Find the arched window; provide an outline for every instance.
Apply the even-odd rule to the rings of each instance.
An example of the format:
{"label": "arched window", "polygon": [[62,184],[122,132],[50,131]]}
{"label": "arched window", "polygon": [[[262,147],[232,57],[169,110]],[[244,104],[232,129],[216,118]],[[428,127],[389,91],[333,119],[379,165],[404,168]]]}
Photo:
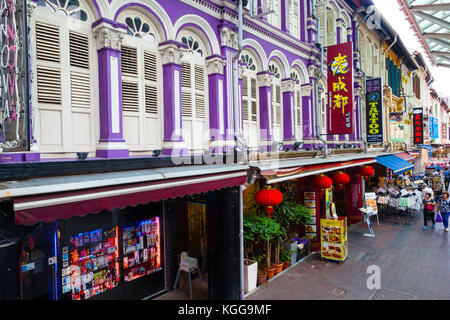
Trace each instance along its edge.
{"label": "arched window", "polygon": [[181,97],[182,119],[183,137],[186,142],[187,148],[193,150],[202,150],[206,148],[210,137],[204,133],[209,132],[208,123],[207,100],[208,102],[207,91],[207,80],[205,56],[206,50],[201,38],[195,33],[188,30],[183,30],[178,37],[180,41],[188,46],[188,54],[184,54],[181,64],[181,86],[182,90]]}
{"label": "arched window", "polygon": [[299,0],[289,0],[289,31],[291,35],[297,39],[300,39],[300,5]]}
{"label": "arched window", "polygon": [[127,34],[122,41],[121,54],[122,93],[123,127],[124,138],[131,152],[149,152],[153,150],[162,148],[163,117],[162,104],[162,70],[158,48],[159,39],[156,32],[156,28],[147,17],[135,9],[124,10],[117,19],[128,26]]}
{"label": "arched window", "polygon": [[281,0],[267,0],[268,10],[273,10],[274,12],[270,14],[267,15],[268,19],[268,22],[275,27],[280,29],[281,27]]}
{"label": "arched window", "polygon": [[92,30],[92,16],[85,2],[70,0],[65,1],[39,0],[31,18],[31,34],[30,39],[32,43],[31,60],[32,71],[35,76],[33,85],[33,103],[37,108],[34,128],[40,152],[76,152],[87,151],[92,152],[96,151],[98,120],[96,120],[98,111],[97,105],[98,97],[96,96],[97,58]]}
{"label": "arched window", "polygon": [[302,122],[302,100],[301,83],[299,74],[297,70],[293,70],[290,75],[290,78],[294,79],[295,83],[294,98],[294,121],[295,137],[297,141],[301,141],[303,139]]}
{"label": "arched window", "polygon": [[329,46],[337,44],[337,35],[336,20],[337,16],[336,12],[333,7],[331,10],[327,10],[326,19],[326,30],[327,38],[326,36],[327,42],[327,46]]}
{"label": "arched window", "polygon": [[281,80],[280,71],[281,73],[281,68],[279,64],[275,62],[271,62],[268,67],[269,71],[273,74],[272,85],[272,108],[271,112],[273,128],[273,141],[283,142],[283,122],[282,101]]}
{"label": "arched window", "polygon": [[245,70],[242,77],[242,110],[243,128],[244,136],[249,147],[256,148],[258,147],[258,125],[259,113],[258,100],[259,96],[257,84],[257,73],[258,71],[255,57],[249,51],[244,51],[241,55],[240,59],[245,65]]}

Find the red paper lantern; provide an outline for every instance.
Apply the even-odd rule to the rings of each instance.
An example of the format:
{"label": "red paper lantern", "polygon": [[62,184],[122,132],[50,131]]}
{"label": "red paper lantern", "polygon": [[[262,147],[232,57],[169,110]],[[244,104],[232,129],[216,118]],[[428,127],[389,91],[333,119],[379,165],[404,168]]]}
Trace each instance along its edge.
{"label": "red paper lantern", "polygon": [[332,179],[337,188],[338,189],[342,189],[344,184],[346,184],[350,182],[350,176],[347,174],[341,171],[332,176]]}
{"label": "red paper lantern", "polygon": [[270,186],[265,187],[267,188],[262,189],[255,194],[255,201],[260,204],[260,205],[265,206],[265,211],[268,215],[270,219],[270,215],[273,211],[273,206],[275,205],[279,205],[283,200],[283,196],[281,192],[279,190],[273,189],[272,190]]}
{"label": "red paper lantern", "polygon": [[333,182],[328,176],[321,174],[321,175],[314,177],[312,181],[312,185],[315,189],[324,190],[329,188],[332,186]]}
{"label": "red paper lantern", "polygon": [[314,189],[319,189],[319,192],[320,198],[323,198],[325,193],[325,190],[329,188],[333,185],[333,181],[327,176],[323,174],[320,175],[313,178],[311,183]]}
{"label": "red paper lantern", "polygon": [[369,166],[363,166],[362,168],[361,166],[358,172],[361,176],[363,176],[365,180],[368,180],[369,177],[374,175],[375,173],[373,167]]}

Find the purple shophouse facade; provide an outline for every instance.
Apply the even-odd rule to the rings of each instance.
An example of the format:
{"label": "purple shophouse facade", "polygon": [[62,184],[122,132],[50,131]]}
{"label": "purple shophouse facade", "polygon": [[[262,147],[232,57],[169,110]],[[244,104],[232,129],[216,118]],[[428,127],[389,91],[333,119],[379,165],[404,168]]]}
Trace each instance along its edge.
{"label": "purple shophouse facade", "polygon": [[[104,158],[125,158],[137,155],[150,155],[156,149],[161,149],[164,155],[184,155],[209,149],[216,153],[233,151],[234,139],[233,91],[233,58],[238,51],[237,8],[232,0],[201,0],[197,1],[151,0],[93,0],[81,2],[90,22],[96,62],[91,59],[91,64],[95,65],[92,88],[96,93],[90,104],[94,119],[90,146],[85,148],[91,157]],[[243,49],[239,58],[239,68],[244,69],[250,66],[242,61],[242,56],[248,53],[255,58],[257,103],[258,145],[253,146],[255,150],[270,151],[273,140],[272,89],[270,82],[273,76],[269,71],[269,65],[274,62],[280,67],[282,90],[281,97],[282,119],[283,148],[291,148],[297,142],[294,119],[295,91],[297,87],[301,94],[301,141],[307,149],[317,149],[321,144],[316,133],[316,111],[313,86],[319,65],[320,52],[314,44],[317,38],[317,23],[313,16],[312,0],[298,0],[299,33],[293,36],[289,31],[292,14],[289,0],[280,0],[281,22],[279,26],[272,26],[266,16],[255,19],[246,16],[244,20]],[[132,20],[139,13],[142,34],[144,23],[148,25],[153,36],[159,78],[157,86],[158,102],[158,113],[155,119],[145,116],[143,122],[146,127],[136,134],[139,145],[131,146],[125,133],[130,132],[131,116],[125,121],[126,108],[121,85],[124,81],[122,48],[126,38],[135,36],[126,22],[127,12]],[[12,162],[50,158],[57,152],[62,159],[82,150],[75,148],[61,148],[57,150],[41,147],[42,131],[33,131],[36,126],[44,127],[46,123],[33,123],[30,135],[34,138],[32,157],[24,153],[3,154],[2,162]],[[327,8],[338,8],[339,16],[336,20],[336,27],[333,31],[339,44],[345,31],[347,41],[353,41],[355,22],[342,28],[341,15],[345,14],[350,18],[352,13],[344,1],[328,1]],[[204,77],[192,71],[193,81],[190,93],[183,85],[186,81],[184,60],[201,51],[203,62]],[[355,132],[350,135],[328,136],[327,141],[332,145],[360,143],[358,95],[355,99]],[[201,110],[195,112],[197,119],[185,121],[185,104],[191,92],[193,110],[204,104],[204,116]],[[239,81],[240,128],[244,128],[242,104],[242,77]],[[152,125],[146,123],[159,123],[154,135],[159,141],[142,146],[150,134],[153,139]],[[258,14],[267,9],[266,1],[256,0]],[[193,147],[185,142],[201,138],[205,141],[199,147]],[[40,10],[45,0],[33,1],[34,10]],[[30,66],[36,65],[35,55],[30,54]],[[33,112],[40,108],[39,103],[32,101]],[[146,108],[147,100],[142,99],[138,108]],[[203,124],[201,137],[196,130],[199,124]],[[31,97],[38,94],[32,85]],[[293,72],[298,75],[298,79],[290,78]],[[37,47],[32,36],[31,46]],[[197,70],[193,62],[190,68]],[[198,91],[196,86],[201,87],[203,91]],[[77,23],[72,26],[77,31]],[[60,131],[66,130],[62,124]],[[49,9],[49,18],[53,14]],[[186,134],[186,127],[191,131]]]}

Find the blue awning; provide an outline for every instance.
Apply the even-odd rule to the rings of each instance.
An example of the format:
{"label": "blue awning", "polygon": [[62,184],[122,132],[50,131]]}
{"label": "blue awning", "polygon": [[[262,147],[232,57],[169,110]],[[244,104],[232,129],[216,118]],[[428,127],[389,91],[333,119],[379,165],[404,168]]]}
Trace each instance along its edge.
{"label": "blue awning", "polygon": [[389,155],[387,156],[381,156],[376,158],[377,162],[386,167],[390,169],[396,174],[398,175],[413,169],[414,165],[394,155]]}
{"label": "blue awning", "polygon": [[418,145],[418,147],[424,148],[428,150],[428,151],[432,151],[437,150],[433,147],[428,145]]}

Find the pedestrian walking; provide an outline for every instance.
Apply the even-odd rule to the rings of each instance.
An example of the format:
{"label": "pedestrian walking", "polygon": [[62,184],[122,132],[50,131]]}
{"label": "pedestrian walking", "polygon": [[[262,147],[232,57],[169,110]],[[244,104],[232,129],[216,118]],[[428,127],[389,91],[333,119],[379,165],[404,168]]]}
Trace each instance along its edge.
{"label": "pedestrian walking", "polygon": [[442,219],[445,231],[448,232],[448,220],[450,213],[450,202],[449,193],[445,191],[444,192],[438,206]]}
{"label": "pedestrian walking", "polygon": [[430,193],[425,193],[425,199],[423,200],[424,208],[424,225],[423,229],[426,230],[428,229],[427,221],[430,217],[432,221],[432,227],[435,228],[435,224],[434,211],[436,203],[435,202]]}
{"label": "pedestrian walking", "polygon": [[449,187],[450,181],[450,167],[448,167],[445,172],[444,174],[445,178],[445,188],[447,189]]}

